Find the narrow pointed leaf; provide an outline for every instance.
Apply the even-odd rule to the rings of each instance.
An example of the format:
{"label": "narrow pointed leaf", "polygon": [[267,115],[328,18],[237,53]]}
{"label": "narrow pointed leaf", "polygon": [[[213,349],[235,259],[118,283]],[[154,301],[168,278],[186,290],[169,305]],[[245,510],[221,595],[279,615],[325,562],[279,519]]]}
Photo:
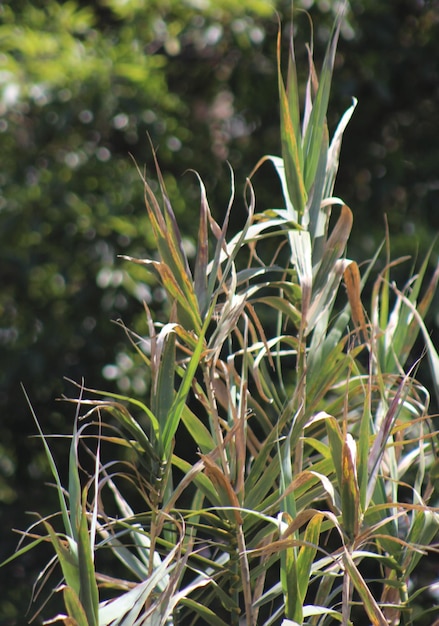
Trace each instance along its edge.
{"label": "narrow pointed leaf", "polygon": [[229,622],[225,622],[213,611],[209,608],[205,606],[201,603],[191,599],[192,598],[186,598],[180,602],[183,606],[187,606],[200,616],[204,623],[213,626],[229,626]]}
{"label": "narrow pointed leaf", "polygon": [[370,620],[372,626],[388,626],[388,623],[367,585],[356,566],[350,554],[345,550],[344,560],[345,566],[354,586],[360,597],[363,603],[364,608]]}
{"label": "narrow pointed leaf", "polygon": [[68,507],[65,499],[64,492],[54,458],[52,454],[38,420],[33,409],[28,395],[23,385],[22,386],[23,392],[42,441],[51,472],[55,482],[61,510],[65,531],[68,536],[73,537],[73,532],[68,511]]}
{"label": "narrow pointed leaf", "polygon": [[198,338],[197,344],[188,364],[178,390],[174,398],[165,423],[161,438],[164,452],[167,457],[172,446],[172,441],[178,426],[184,407],[187,396],[191,388],[195,374],[200,362],[202,353],[205,349],[204,332],[205,334],[209,319],[206,319],[202,333]]}
{"label": "narrow pointed leaf", "polygon": [[303,540],[306,543],[300,549],[297,559],[298,586],[300,595],[300,602],[303,605],[308,588],[310,575],[313,561],[314,561],[319,543],[320,533],[323,517],[321,514],[317,514],[308,522]]}
{"label": "narrow pointed leaf", "polygon": [[364,511],[366,507],[366,502],[368,478],[368,460],[370,452],[371,416],[370,403],[370,390],[368,387],[365,391],[365,395],[360,425],[358,448],[358,479],[360,503],[361,509]]}
{"label": "narrow pointed leaf", "polygon": [[339,159],[343,135],[346,128],[353,114],[357,104],[357,100],[353,97],[353,103],[344,113],[338,125],[331,142],[328,153],[327,166],[327,171],[325,185],[323,193],[324,198],[332,197],[334,188],[336,176],[339,165]]}
{"label": "narrow pointed leaf", "polygon": [[320,77],[319,85],[315,101],[313,105],[303,142],[304,168],[304,183],[307,193],[314,182],[320,156],[321,146],[325,133],[327,133],[326,122],[326,117],[329,99],[335,55],[340,27],[340,20],[338,20],[331,38],[326,52]]}
{"label": "narrow pointed leaf", "polygon": [[318,162],[314,180],[309,193],[308,210],[309,221],[308,228],[311,235],[313,246],[313,266],[320,261],[324,243],[325,236],[327,232],[329,219],[329,212],[328,207],[323,204],[324,197],[323,195],[326,177],[328,152],[328,133],[325,125],[321,142]]}
{"label": "narrow pointed leaf", "polygon": [[187,405],[184,405],[181,419],[193,440],[203,454],[207,454],[215,448],[215,443],[209,431],[203,423]]}
{"label": "narrow pointed leaf", "polygon": [[321,261],[316,275],[314,279],[313,292],[316,293],[323,289],[327,283],[329,274],[334,270],[336,262],[342,258],[351,232],[353,220],[353,216],[351,211],[348,206],[342,203],[340,215],[324,247]]}
{"label": "narrow pointed leaf", "polygon": [[341,507],[342,511],[343,527],[350,540],[353,540],[357,535],[359,530],[360,516],[360,502],[356,462],[356,446],[355,442],[350,434],[346,432],[342,447],[342,472],[341,495]]}
{"label": "narrow pointed leaf", "polygon": [[166,326],[160,332],[156,342],[156,353],[153,360],[157,360],[154,364],[154,370],[155,378],[151,393],[152,399],[151,403],[152,409],[159,422],[161,432],[163,432],[167,421],[174,397],[174,380],[176,365],[175,334],[172,327],[167,333]]}
{"label": "narrow pointed leaf", "polygon": [[88,626],[98,626],[98,613],[99,597],[94,568],[94,556],[92,552],[86,511],[86,492],[84,492],[83,499],[84,503],[79,521],[78,536],[78,562],[80,581],[80,599],[88,621]]}
{"label": "narrow pointed leaf", "polygon": [[63,592],[63,596],[66,609],[70,618],[75,621],[71,623],[77,626],[92,626],[92,624],[96,624],[96,622],[89,622],[85,611],[77,595],[73,589],[69,587],[64,587]]}
{"label": "narrow pointed leaf", "polygon": [[[301,138],[297,134],[297,128],[295,129],[290,110],[291,98],[289,101],[282,78],[280,53],[281,37],[279,31],[277,48],[278,66],[278,81],[280,102],[281,120],[281,134],[282,154],[285,171],[286,186],[288,191],[288,195],[294,210],[293,219],[301,224],[305,208],[307,197],[302,171]],[[293,115],[295,118],[295,111]]]}
{"label": "narrow pointed leaf", "polygon": [[294,26],[292,21],[291,26],[289,52],[287,76],[286,92],[288,101],[288,108],[294,132],[296,137],[300,137],[300,114],[299,87],[297,77],[296,63],[295,59],[294,36],[293,34]]}
{"label": "narrow pointed leaf", "polygon": [[45,521],[43,521],[45,527],[49,535],[52,545],[56,552],[63,574],[67,586],[72,588],[79,598],[80,590],[80,580],[78,566],[78,556],[72,552],[72,548],[77,549],[77,547],[74,543],[70,543],[60,538],[49,523]]}
{"label": "narrow pointed leaf", "polygon": [[199,305],[199,309],[202,316],[205,314],[208,306],[208,279],[207,274],[208,260],[208,216],[210,212],[208,206],[205,188],[203,184],[199,178],[201,191],[200,216],[197,246],[197,251],[195,263],[194,280],[194,285],[195,293],[197,297]]}

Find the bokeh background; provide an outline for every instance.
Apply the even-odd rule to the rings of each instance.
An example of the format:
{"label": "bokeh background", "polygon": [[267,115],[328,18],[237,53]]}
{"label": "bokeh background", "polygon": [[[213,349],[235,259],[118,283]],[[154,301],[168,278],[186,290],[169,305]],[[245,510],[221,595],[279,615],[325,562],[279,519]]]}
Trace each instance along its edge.
{"label": "bokeh background", "polygon": [[[231,228],[238,227],[246,215],[242,195],[246,177],[263,154],[279,154],[276,42],[280,16],[286,59],[291,21],[291,0],[67,0],[9,0],[0,6],[0,562],[13,552],[20,537],[10,529],[25,529],[35,518],[26,511],[46,515],[58,509],[43,451],[21,384],[25,388],[43,430],[48,434],[71,432],[73,408],[57,399],[77,392],[65,379],[85,380],[86,386],[143,396],[148,388],[147,372],[141,369],[117,320],[145,332],[143,300],[160,315],[163,295],[143,269],[123,261],[118,255],[142,257],[154,254],[154,243],[144,207],[142,183],[136,165],[154,179],[151,144],[155,149],[189,251],[195,248],[199,190],[193,168],[205,182],[212,211],[220,222],[230,195],[230,163],[235,174],[236,198]],[[389,228],[392,257],[411,255],[397,270],[401,281],[433,244],[439,225],[439,4],[436,0],[351,0],[343,25],[337,57],[329,122],[332,131],[354,96],[360,101],[345,136],[336,191],[354,211],[354,230],[347,255],[361,262],[371,257]],[[24,625],[34,581],[49,557],[43,547],[0,570],[0,625]],[[316,63],[321,60],[334,17],[342,3],[335,0],[297,0],[294,27],[298,65],[305,77],[312,19]],[[280,206],[281,198],[276,177],[266,164],[253,180],[259,208]],[[66,442],[58,438],[50,439],[62,477],[65,473]],[[436,303],[428,323],[435,338],[439,323]],[[437,261],[437,245],[431,256],[431,270]],[[43,610],[36,623],[52,614]]]}

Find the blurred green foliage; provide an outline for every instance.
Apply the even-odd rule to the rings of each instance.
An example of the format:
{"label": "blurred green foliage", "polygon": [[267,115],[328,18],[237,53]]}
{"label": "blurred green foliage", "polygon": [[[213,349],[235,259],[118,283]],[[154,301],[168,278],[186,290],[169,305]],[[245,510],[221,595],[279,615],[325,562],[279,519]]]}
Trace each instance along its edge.
{"label": "blurred green foliage", "polygon": [[[212,208],[221,217],[227,205],[230,187],[227,160],[233,165],[237,183],[236,222],[245,216],[241,193],[245,178],[263,153],[279,154],[275,43],[279,21],[269,0],[99,0],[93,3],[56,0],[18,0],[0,3],[0,286],[0,429],[0,519],[3,529],[0,560],[13,551],[17,540],[8,528],[26,526],[21,511],[51,509],[40,442],[27,436],[35,431],[19,383],[24,383],[45,432],[71,431],[69,408],[54,401],[69,390],[62,378],[85,379],[87,386],[144,393],[148,383],[139,373],[122,328],[111,321],[119,319],[142,333],[144,300],[159,311],[163,294],[141,268],[127,266],[117,255],[143,256],[154,246],[143,203],[143,187],[130,153],[141,168],[152,165],[150,140],[155,149],[189,250],[196,247],[195,219],[199,204],[196,178],[185,170],[195,168],[205,181]],[[355,95],[360,101],[344,141],[337,193],[349,203],[355,215],[354,247],[348,254],[360,261],[371,255],[384,232],[384,213],[388,216],[394,256],[426,251],[439,227],[438,196],[439,133],[438,106],[439,4],[434,0],[352,0],[342,31],[334,82],[332,129]],[[41,564],[28,561],[1,571],[0,624],[21,624],[32,581]],[[316,47],[325,45],[338,2],[303,0],[295,5],[308,10],[314,22]],[[274,173],[264,168],[255,179],[257,203],[277,207],[281,197]],[[307,70],[306,42],[310,40],[310,23],[305,13],[296,14],[298,65]],[[286,49],[289,35],[290,0],[274,2],[281,19]]]}

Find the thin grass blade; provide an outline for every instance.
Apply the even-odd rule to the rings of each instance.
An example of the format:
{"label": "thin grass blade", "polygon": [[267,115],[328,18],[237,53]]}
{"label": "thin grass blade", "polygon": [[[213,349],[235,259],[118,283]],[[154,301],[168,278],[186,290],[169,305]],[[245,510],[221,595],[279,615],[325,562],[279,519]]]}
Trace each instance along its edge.
{"label": "thin grass blade", "polygon": [[65,499],[64,492],[54,458],[47,443],[46,439],[33,409],[28,395],[23,385],[21,386],[33,418],[36,425],[44,447],[46,455],[52,475],[55,481],[61,511],[65,530],[68,536],[73,537],[73,533],[68,510],[68,506]]}
{"label": "thin grass blade", "polygon": [[72,622],[72,626],[91,626],[98,623],[94,621],[90,622],[84,609],[77,595],[73,589],[69,587],[64,587],[63,592],[63,597],[66,609],[70,618],[75,621]]}
{"label": "thin grass blade", "polygon": [[91,549],[91,544],[87,519],[86,502],[86,492],[84,489],[83,498],[83,505],[79,522],[78,535],[78,563],[80,582],[80,600],[88,621],[88,626],[98,626],[98,617],[99,595],[96,581],[94,565],[94,555]]}
{"label": "thin grass blade", "polygon": [[355,564],[353,559],[347,550],[344,553],[344,565],[363,603],[364,608],[370,620],[372,626],[388,626],[388,623],[371,592]]}
{"label": "thin grass blade", "polygon": [[315,100],[313,104],[303,141],[304,167],[304,185],[307,192],[310,190],[314,182],[320,158],[321,147],[325,134],[327,137],[326,117],[329,99],[336,50],[340,28],[340,17],[336,23],[324,59],[318,88]]}
{"label": "thin grass blade", "polygon": [[[289,197],[293,210],[292,218],[301,225],[305,209],[307,198],[307,194],[303,177],[303,170],[301,140],[297,126],[298,106],[298,102],[296,98],[288,97],[282,77],[281,66],[281,35],[279,30],[277,46],[278,82],[281,117],[281,138],[283,162],[285,170],[285,179]],[[294,88],[294,84],[290,83],[290,92]]]}

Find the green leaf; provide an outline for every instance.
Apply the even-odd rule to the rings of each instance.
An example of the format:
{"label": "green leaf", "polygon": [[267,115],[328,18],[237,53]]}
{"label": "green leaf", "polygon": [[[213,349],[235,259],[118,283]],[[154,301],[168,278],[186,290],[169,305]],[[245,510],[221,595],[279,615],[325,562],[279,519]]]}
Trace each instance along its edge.
{"label": "green leaf", "polygon": [[229,622],[225,622],[212,610],[201,603],[191,599],[192,598],[184,598],[181,602],[182,605],[188,607],[201,617],[205,621],[203,622],[210,625],[208,626],[229,626]]}
{"label": "green leaf", "polygon": [[120,402],[114,403],[106,401],[99,402],[87,400],[82,400],[81,403],[85,405],[99,406],[106,409],[110,412],[114,412],[144,449],[147,450],[151,448],[151,443],[146,434],[137,421],[131,415],[123,403],[131,404],[142,411],[152,427],[154,434],[158,436],[159,430],[159,424],[157,419],[150,409],[141,401],[131,396],[127,396],[120,394],[88,388],[84,388],[85,391],[88,391],[96,395],[114,399]]}
{"label": "green leaf", "polygon": [[328,415],[325,420],[325,423],[328,437],[329,445],[331,452],[331,456],[337,478],[337,482],[339,489],[339,494],[343,478],[342,453],[343,455],[343,435],[337,422],[333,416]]}
{"label": "green leaf", "polygon": [[356,442],[350,434],[345,433],[342,449],[342,470],[341,497],[341,509],[344,529],[348,538],[352,541],[358,534],[361,515],[359,489],[357,476],[356,455]]}
{"label": "green leaf", "polygon": [[366,387],[365,392],[363,408],[361,417],[359,434],[358,439],[358,478],[360,506],[363,511],[365,510],[367,503],[367,487],[369,478],[368,469],[368,462],[370,451],[371,420],[372,420],[370,405],[370,389]]}
{"label": "green leaf", "polygon": [[309,219],[308,228],[311,236],[313,251],[313,266],[320,262],[325,238],[327,233],[330,214],[327,206],[323,202],[323,194],[327,172],[328,146],[329,141],[326,126],[325,126],[320,148],[320,153],[314,180],[309,193],[308,212]]}
{"label": "green leaf", "polygon": [[44,446],[45,451],[51,472],[54,478],[62,515],[65,531],[68,536],[73,537],[73,532],[68,511],[68,507],[65,499],[64,492],[58,472],[55,461],[48,445],[46,439],[30,402],[30,400],[22,384],[22,389],[36,425]]}
{"label": "green leaf", "polygon": [[[81,514],[82,503],[81,502],[81,487],[79,475],[79,463],[78,459],[77,448],[79,441],[79,436],[77,426],[78,415],[76,415],[73,428],[73,434],[70,447],[69,458],[69,485],[68,489],[70,506],[70,514],[72,533],[72,538],[78,543],[78,536]],[[80,405],[78,403],[78,411]],[[80,403],[81,397],[78,402]]]}
{"label": "green leaf", "polygon": [[78,535],[78,563],[80,582],[80,599],[88,621],[88,626],[98,626],[98,618],[99,596],[94,567],[94,556],[92,551],[87,520],[86,501],[87,492],[84,489],[83,498],[83,506],[79,522]]}
{"label": "green leaf", "polygon": [[422,553],[416,550],[412,550],[410,546],[430,546],[432,541],[439,531],[439,517],[437,513],[429,510],[418,510],[413,512],[413,518],[407,538],[407,547],[401,556],[401,564],[404,569],[404,575],[409,577],[422,558]]}
{"label": "green leaf", "polygon": [[64,540],[56,533],[51,525],[47,521],[43,520],[44,525],[49,535],[52,544],[56,552],[63,574],[66,583],[76,594],[79,598],[81,588],[78,563],[77,544],[71,539]]}
{"label": "green leaf", "polygon": [[205,187],[198,175],[201,191],[200,216],[197,246],[197,251],[195,263],[194,280],[194,287],[198,302],[201,315],[203,318],[207,311],[209,304],[208,280],[207,271],[209,258],[208,239],[208,218],[210,214]]}
{"label": "green leaf", "polygon": [[385,618],[382,612],[367,585],[356,566],[350,554],[346,550],[344,553],[344,564],[352,582],[362,601],[365,610],[370,620],[372,626],[388,626],[388,622]]}
{"label": "green leaf", "polygon": [[181,419],[193,440],[203,454],[209,454],[215,447],[215,443],[209,431],[203,423],[185,403],[183,409]]}
{"label": "green leaf", "polygon": [[[300,595],[297,565],[297,548],[295,546],[286,548],[281,552],[280,565],[280,575],[285,604],[285,613],[288,618],[297,619],[300,623],[302,620],[302,604]],[[294,491],[288,488],[293,481],[293,470],[291,460],[291,454],[290,439],[288,436],[283,444],[279,446],[280,466],[280,484],[281,510],[283,513],[283,520],[289,525],[290,521],[294,519],[297,513]]]}
{"label": "green leaf", "polygon": [[174,398],[161,434],[161,440],[165,457],[167,458],[172,447],[173,438],[178,427],[184,408],[187,396],[191,388],[197,368],[198,368],[205,345],[204,337],[209,321],[209,316],[206,320],[201,333],[197,340],[196,346],[187,366],[178,390]]}
{"label": "green leaf", "polygon": [[303,143],[304,167],[304,184],[308,193],[314,183],[321,153],[321,147],[327,137],[326,117],[329,99],[336,50],[340,28],[340,18],[336,23],[325,55],[318,88],[315,100],[312,107],[305,133]]}
{"label": "green leaf", "polygon": [[162,434],[165,429],[170,411],[174,398],[174,381],[176,366],[176,356],[174,324],[165,324],[156,338],[154,338],[154,348],[152,366],[153,379],[151,391],[151,408],[159,423],[160,431]]}
{"label": "green leaf", "polygon": [[86,613],[75,591],[71,587],[66,586],[63,590],[63,597],[67,612],[70,617],[75,620],[75,626],[91,626],[98,623],[95,620],[91,622],[89,621]]}
{"label": "green leaf", "polygon": [[[279,30],[277,47],[278,81],[280,104],[282,156],[285,174],[286,187],[288,191],[288,197],[292,205],[293,211],[291,217],[293,220],[301,224],[305,209],[307,194],[303,178],[302,169],[303,171],[302,156],[301,139],[297,122],[299,114],[298,109],[298,99],[287,93],[285,87],[282,77],[280,52],[281,44],[281,35]],[[297,87],[292,80],[288,86],[291,93]],[[290,80],[292,76],[292,72],[290,72]]]}
{"label": "green leaf", "polygon": [[303,606],[308,589],[312,565],[316,555],[319,543],[320,533],[323,518],[323,514],[315,514],[309,522],[306,528],[305,534],[303,540],[305,544],[301,546],[297,560],[297,570],[298,586],[300,597],[300,602]]}
{"label": "green leaf", "polygon": [[[217,491],[209,478],[204,473],[196,472],[192,479],[197,488],[203,493],[212,506],[220,507],[220,500]],[[186,475],[190,473],[194,466],[189,463],[185,460],[173,454],[172,463]]]}

